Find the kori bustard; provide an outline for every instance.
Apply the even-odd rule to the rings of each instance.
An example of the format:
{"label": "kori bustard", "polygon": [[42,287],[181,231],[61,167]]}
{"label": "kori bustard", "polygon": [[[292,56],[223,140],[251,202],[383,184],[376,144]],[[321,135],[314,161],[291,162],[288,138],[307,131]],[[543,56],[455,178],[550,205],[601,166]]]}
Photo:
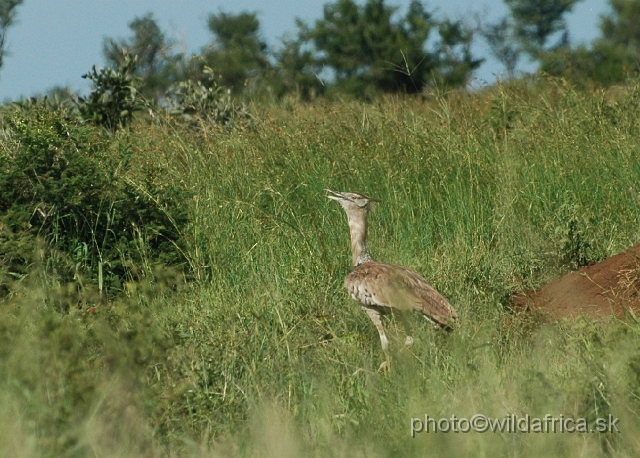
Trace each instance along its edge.
{"label": "kori bustard", "polygon": [[[329,195],[325,196],[340,203],[347,214],[351,237],[352,258],[354,269],[345,277],[345,286],[352,298],[358,302],[377,328],[386,359],[380,366],[380,370],[389,370],[391,362],[388,340],[381,322],[381,314],[396,311],[403,312],[409,310],[418,311],[437,326],[449,329],[453,327],[458,317],[457,313],[448,300],[439,293],[418,273],[407,267],[376,262],[370,256],[367,246],[367,217],[372,203],[381,201],[356,192],[339,192],[327,189]],[[413,344],[413,340],[408,334],[405,342],[407,346]]]}

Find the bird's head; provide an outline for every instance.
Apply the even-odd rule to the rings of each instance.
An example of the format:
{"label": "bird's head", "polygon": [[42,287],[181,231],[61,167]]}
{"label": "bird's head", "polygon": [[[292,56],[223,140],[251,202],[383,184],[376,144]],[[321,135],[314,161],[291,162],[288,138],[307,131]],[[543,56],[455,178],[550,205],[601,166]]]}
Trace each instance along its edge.
{"label": "bird's head", "polygon": [[363,211],[368,212],[371,208],[371,202],[381,202],[381,200],[369,197],[360,193],[352,192],[341,192],[325,189],[329,193],[326,197],[340,203],[348,214],[355,212],[359,212]]}

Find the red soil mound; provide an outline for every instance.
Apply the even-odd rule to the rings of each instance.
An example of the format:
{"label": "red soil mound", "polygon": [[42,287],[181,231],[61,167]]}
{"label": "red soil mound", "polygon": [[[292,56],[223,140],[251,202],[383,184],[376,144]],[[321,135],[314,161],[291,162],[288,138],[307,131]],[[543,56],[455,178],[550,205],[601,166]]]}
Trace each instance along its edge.
{"label": "red soil mound", "polygon": [[635,311],[640,309],[640,243],[626,251],[597,264],[584,267],[575,272],[570,273],[544,286],[541,290],[516,297],[513,302],[516,307],[522,307],[528,309],[539,309],[548,313],[554,318],[560,318],[569,316],[588,315],[595,318],[613,314],[623,318],[626,309],[630,308]]}

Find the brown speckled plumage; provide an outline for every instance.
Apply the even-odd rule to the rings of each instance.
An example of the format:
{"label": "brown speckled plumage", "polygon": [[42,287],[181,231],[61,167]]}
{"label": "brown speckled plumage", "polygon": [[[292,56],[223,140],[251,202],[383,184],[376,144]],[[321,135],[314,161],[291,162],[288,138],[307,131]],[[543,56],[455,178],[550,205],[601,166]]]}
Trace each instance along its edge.
{"label": "brown speckled plumage", "polygon": [[[327,189],[332,194],[327,197],[340,203],[347,214],[351,235],[352,255],[354,270],[345,277],[345,286],[352,298],[358,302],[376,326],[379,332],[382,346],[387,358],[380,368],[389,370],[390,366],[390,358],[388,352],[388,342],[380,318],[380,314],[392,311],[405,311],[410,310],[419,312],[439,327],[452,328],[458,317],[456,311],[446,298],[439,293],[418,273],[407,267],[376,262],[369,255],[366,242],[367,232],[367,216],[370,209],[370,203],[378,200],[354,192],[338,192]],[[412,342],[411,336],[407,336],[407,345]]]}
{"label": "brown speckled plumage", "polygon": [[422,277],[412,269],[402,266],[386,264],[373,261],[367,261],[355,267],[353,271],[345,277],[345,285],[352,298],[366,306],[381,307],[400,310],[411,310],[420,312],[436,324],[445,327],[450,327],[457,318],[457,313],[448,301],[439,293]]}

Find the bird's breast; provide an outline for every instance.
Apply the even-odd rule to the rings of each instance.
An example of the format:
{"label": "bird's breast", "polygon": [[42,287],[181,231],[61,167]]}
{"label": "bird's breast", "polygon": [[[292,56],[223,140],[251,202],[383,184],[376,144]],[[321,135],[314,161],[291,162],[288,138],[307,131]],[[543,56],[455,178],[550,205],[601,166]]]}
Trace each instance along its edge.
{"label": "bird's breast", "polygon": [[365,282],[351,282],[346,285],[348,292],[353,299],[363,304],[368,305],[377,305],[375,300],[373,291],[371,289]]}
{"label": "bird's breast", "polygon": [[385,276],[377,274],[364,267],[358,267],[345,278],[345,286],[350,296],[356,301],[366,306],[389,307],[388,301],[385,300],[384,295],[386,280]]}

